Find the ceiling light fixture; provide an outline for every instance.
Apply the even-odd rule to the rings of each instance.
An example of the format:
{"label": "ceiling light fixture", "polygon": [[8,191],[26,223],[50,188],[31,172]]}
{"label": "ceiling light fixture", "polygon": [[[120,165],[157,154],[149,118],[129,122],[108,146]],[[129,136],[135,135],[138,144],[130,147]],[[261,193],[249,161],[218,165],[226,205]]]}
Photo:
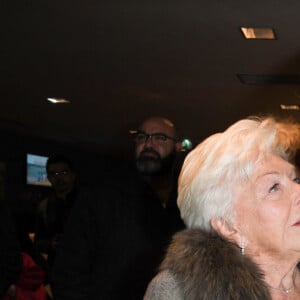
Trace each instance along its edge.
{"label": "ceiling light fixture", "polygon": [[47,98],[48,101],[55,104],[62,103],[70,103],[70,101],[66,99],[62,98]]}
{"label": "ceiling light fixture", "polygon": [[271,28],[252,27],[240,27],[241,30],[245,39],[260,39],[275,40],[275,34],[273,29]]}
{"label": "ceiling light fixture", "polygon": [[299,108],[299,105],[294,105],[296,104],[290,105],[281,104],[280,107],[282,110],[299,110],[300,106]]}

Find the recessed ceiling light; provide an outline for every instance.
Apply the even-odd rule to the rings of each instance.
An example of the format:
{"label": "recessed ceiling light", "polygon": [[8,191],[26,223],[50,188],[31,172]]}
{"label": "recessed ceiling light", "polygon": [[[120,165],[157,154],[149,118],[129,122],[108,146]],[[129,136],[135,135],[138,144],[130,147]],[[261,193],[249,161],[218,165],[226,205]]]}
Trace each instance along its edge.
{"label": "recessed ceiling light", "polygon": [[137,130],[129,130],[129,134],[136,134],[137,132]]}
{"label": "recessed ceiling light", "polygon": [[280,107],[282,110],[299,110],[299,105],[294,105],[296,104],[290,105],[281,104]]}
{"label": "recessed ceiling light", "polygon": [[240,27],[241,30],[246,40],[247,39],[264,39],[275,40],[275,34],[273,29],[271,28],[252,27]]}
{"label": "recessed ceiling light", "polygon": [[47,98],[48,102],[49,100],[50,102],[55,104],[60,103],[70,103],[70,101],[66,99],[62,98]]}

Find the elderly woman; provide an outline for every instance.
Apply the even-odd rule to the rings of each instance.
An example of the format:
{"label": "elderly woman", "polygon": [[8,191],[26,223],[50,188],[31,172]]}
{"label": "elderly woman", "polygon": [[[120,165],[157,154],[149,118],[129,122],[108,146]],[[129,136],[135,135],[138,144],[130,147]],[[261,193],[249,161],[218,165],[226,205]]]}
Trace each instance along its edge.
{"label": "elderly woman", "polygon": [[165,300],[224,299],[256,300],[269,299],[300,299],[300,275],[297,265],[300,259],[300,182],[294,166],[288,162],[288,152],[277,123],[271,118],[261,119],[255,118],[240,120],[222,133],[213,135],[197,146],[186,158],[179,178],[178,203],[182,217],[188,229],[178,233],[174,236],[158,274],[149,285],[143,300],[161,299]]}

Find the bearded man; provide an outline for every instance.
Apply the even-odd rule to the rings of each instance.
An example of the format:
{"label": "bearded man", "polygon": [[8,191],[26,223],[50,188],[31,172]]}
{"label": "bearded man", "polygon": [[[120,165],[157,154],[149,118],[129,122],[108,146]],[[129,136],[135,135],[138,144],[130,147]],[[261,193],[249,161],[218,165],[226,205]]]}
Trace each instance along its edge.
{"label": "bearded man", "polygon": [[138,129],[131,132],[135,142],[135,164],[134,171],[119,169],[114,175],[104,182],[92,193],[82,199],[74,209],[66,228],[62,247],[58,251],[53,276],[53,293],[56,300],[70,299],[137,300],[142,299],[149,280],[155,275],[171,237],[176,232],[184,227],[176,204],[177,192],[177,172],[176,168],[177,156],[181,148],[173,123],[167,119],[159,117],[152,117],[142,122]]}
{"label": "bearded man", "polygon": [[161,201],[162,206],[166,207],[171,192],[174,187],[174,180],[175,164],[178,152],[181,150],[181,144],[178,139],[174,125],[170,120],[159,117],[153,117],[146,120],[140,125],[138,130],[133,132],[136,144],[135,148],[136,160],[136,166],[139,173],[158,195]]}

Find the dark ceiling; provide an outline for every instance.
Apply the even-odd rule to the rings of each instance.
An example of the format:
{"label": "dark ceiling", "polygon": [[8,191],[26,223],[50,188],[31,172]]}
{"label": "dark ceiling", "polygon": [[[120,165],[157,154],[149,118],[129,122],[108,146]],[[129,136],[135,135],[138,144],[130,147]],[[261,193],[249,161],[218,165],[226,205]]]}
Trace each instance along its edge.
{"label": "dark ceiling", "polygon": [[[212,0],[208,1],[178,0],[109,0],[60,0],[18,1],[8,0],[1,4],[1,97],[0,128],[91,148],[97,151],[125,152],[129,145],[128,130],[134,128],[143,118],[153,115],[167,116],[176,123],[182,136],[190,138],[195,144],[211,133],[222,130],[237,119],[257,113],[270,113],[299,118],[299,112],[280,111],[280,104],[300,104],[300,89],[298,76],[300,68],[300,35],[297,31],[300,27],[300,1],[252,0]],[[245,40],[239,30],[239,26],[273,27],[276,33],[277,40]],[[282,83],[242,84],[236,74],[290,76]],[[46,97],[64,97],[72,102],[68,105],[53,105],[46,101]]]}

